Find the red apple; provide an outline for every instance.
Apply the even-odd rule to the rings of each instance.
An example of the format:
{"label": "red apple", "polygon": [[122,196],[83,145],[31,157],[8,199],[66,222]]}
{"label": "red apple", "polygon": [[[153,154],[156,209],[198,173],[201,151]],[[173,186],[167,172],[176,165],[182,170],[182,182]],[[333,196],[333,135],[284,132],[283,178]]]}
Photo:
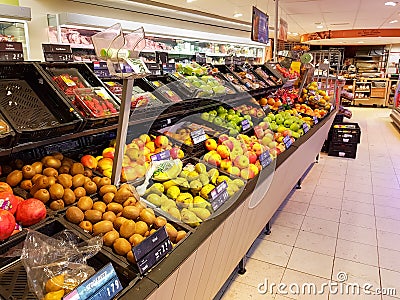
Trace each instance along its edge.
{"label": "red apple", "polygon": [[267,130],[269,128],[269,124],[266,122],[260,122],[259,125],[263,130]]}
{"label": "red apple", "polygon": [[255,174],[254,173],[250,168],[245,168],[241,170],[241,177],[247,180],[253,178],[254,178]]}
{"label": "red apple", "polygon": [[227,134],[223,134],[219,136],[218,141],[219,144],[222,144],[224,141],[229,140],[229,136]]}
{"label": "red apple", "polygon": [[221,156],[217,153],[213,153],[213,155],[212,153],[208,159],[208,163],[209,163],[216,166],[220,166],[221,162]]}
{"label": "red apple", "polygon": [[115,148],[110,147],[103,149],[102,155],[105,159],[106,158],[114,159],[115,149]]}
{"label": "red apple", "polygon": [[263,153],[263,148],[261,144],[259,143],[254,143],[253,147],[252,145],[252,150],[254,151],[257,156],[261,155],[262,151]]}
{"label": "red apple", "polygon": [[227,140],[223,141],[222,145],[224,145],[228,147],[230,151],[232,151],[234,147],[234,143],[230,140]]}
{"label": "red apple", "polygon": [[98,163],[95,157],[91,155],[84,155],[81,159],[81,163],[86,167],[90,168],[91,169],[95,169],[97,167],[97,163]]}
{"label": "red apple", "polygon": [[216,151],[217,149],[218,154],[220,155],[222,159],[228,158],[230,155],[230,151],[228,147],[224,145],[218,145]]}
{"label": "red apple", "polygon": [[284,132],[282,133],[284,137],[288,135],[291,136],[291,130],[284,130],[286,131],[282,131]]}
{"label": "red apple", "polygon": [[164,148],[163,149],[167,147],[169,142],[168,138],[166,136],[160,135],[161,136],[157,136],[155,140],[154,140],[156,147],[160,148]]}
{"label": "red apple", "polygon": [[257,155],[256,153],[252,151],[249,151],[244,154],[248,157],[250,164],[255,164],[257,160]]}
{"label": "red apple", "polygon": [[141,139],[137,138],[132,141],[132,142],[138,146],[140,150],[144,150],[143,149],[145,146],[145,141],[144,143]]}

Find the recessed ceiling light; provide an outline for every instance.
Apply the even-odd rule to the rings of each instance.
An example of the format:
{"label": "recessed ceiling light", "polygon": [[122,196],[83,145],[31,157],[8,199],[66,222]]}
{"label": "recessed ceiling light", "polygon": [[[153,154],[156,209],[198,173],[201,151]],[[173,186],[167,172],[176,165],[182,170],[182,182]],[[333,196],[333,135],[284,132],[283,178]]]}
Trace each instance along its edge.
{"label": "recessed ceiling light", "polygon": [[387,2],[385,2],[385,6],[396,6],[397,4],[397,2],[389,1]]}
{"label": "recessed ceiling light", "polygon": [[364,43],[364,41],[360,41],[357,43],[362,44]]}
{"label": "recessed ceiling light", "polygon": [[324,27],[322,25],[318,25],[317,27],[316,25],[316,28],[321,29]]}
{"label": "recessed ceiling light", "polygon": [[397,20],[393,20],[388,23],[392,24],[397,23],[399,21]]}
{"label": "recessed ceiling light", "polygon": [[195,2],[197,0],[186,0],[187,3]]}
{"label": "recessed ceiling light", "polygon": [[241,13],[235,13],[233,16],[233,17],[238,18],[243,16],[243,14]]}

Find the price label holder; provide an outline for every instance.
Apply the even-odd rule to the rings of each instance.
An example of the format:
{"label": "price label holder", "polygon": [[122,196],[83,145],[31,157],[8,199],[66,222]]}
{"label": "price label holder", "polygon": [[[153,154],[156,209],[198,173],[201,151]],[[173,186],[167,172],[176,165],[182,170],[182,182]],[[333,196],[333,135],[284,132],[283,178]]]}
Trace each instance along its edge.
{"label": "price label holder", "polygon": [[319,121],[317,117],[315,116],[314,115],[313,120],[315,125],[318,124]]}
{"label": "price label holder", "polygon": [[309,127],[307,123],[303,123],[302,126],[304,133],[307,133],[309,131]]}
{"label": "price label holder", "polygon": [[170,151],[171,150],[166,150],[162,152],[160,152],[151,156],[151,160],[154,161],[169,160],[171,158]]}
{"label": "price label holder", "polygon": [[106,300],[113,299],[117,293],[121,291],[123,288],[111,263],[109,263],[106,265],[87,280],[85,281],[74,290],[63,298],[65,300],[84,300],[88,299],[93,300]]}
{"label": "price label holder", "polygon": [[242,129],[244,131],[248,130],[248,128],[249,130],[251,126],[250,125],[249,120],[245,119],[241,121]]}
{"label": "price label holder", "polygon": [[265,105],[263,108],[263,109],[265,113],[265,114],[269,114],[271,111],[271,109],[269,105]]}
{"label": "price label holder", "polygon": [[285,145],[286,149],[290,148],[291,144],[292,146],[292,141],[289,135],[288,135],[284,137],[282,141]]}
{"label": "price label holder", "polygon": [[73,58],[72,51],[70,45],[56,44],[42,44],[42,48],[44,56],[46,62],[70,62],[74,61]]}
{"label": "price label holder", "polygon": [[133,253],[137,263],[139,270],[142,275],[153,267],[172,250],[172,244],[168,236],[165,226],[163,226],[142,242],[136,246],[132,248]]}
{"label": "price label holder", "polygon": [[200,128],[200,129],[193,131],[190,133],[193,143],[194,144],[198,144],[205,141],[206,139],[206,135],[203,128]]}
{"label": "price label holder", "polygon": [[228,200],[229,196],[227,189],[228,185],[227,185],[226,181],[223,181],[215,188],[210,192],[210,202],[213,209],[215,211],[220,207]]}
{"label": "price label holder", "polygon": [[23,47],[21,42],[0,42],[0,61],[23,61],[24,59],[23,51]]}
{"label": "price label holder", "polygon": [[271,164],[272,161],[269,150],[266,150],[266,151],[260,154],[259,159],[263,169],[267,167],[267,166]]}

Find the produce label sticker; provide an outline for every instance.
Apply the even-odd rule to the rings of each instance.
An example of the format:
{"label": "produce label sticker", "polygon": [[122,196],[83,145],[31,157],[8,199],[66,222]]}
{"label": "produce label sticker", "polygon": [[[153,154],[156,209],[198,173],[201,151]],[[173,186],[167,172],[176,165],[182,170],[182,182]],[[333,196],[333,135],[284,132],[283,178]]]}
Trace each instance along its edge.
{"label": "produce label sticker", "polygon": [[285,145],[286,149],[287,149],[292,145],[292,141],[289,135],[288,135],[284,137],[282,141]]}
{"label": "produce label sticker", "polygon": [[254,130],[255,134],[258,139],[262,138],[263,133],[263,129],[262,128],[257,126],[257,127],[254,128]]}
{"label": "produce label sticker", "polygon": [[109,263],[106,265],[87,280],[80,285],[74,290],[63,298],[65,300],[84,300],[88,299],[95,300],[106,300],[113,299],[117,293],[121,291],[123,288],[114,269],[111,263]]}
{"label": "produce label sticker", "polygon": [[60,76],[61,78],[68,87],[72,87],[76,86],[76,83],[72,80],[68,78],[65,76]]}
{"label": "produce label sticker", "polygon": [[264,106],[263,109],[265,113],[265,114],[269,114],[271,111],[271,109],[269,105],[268,104]]}
{"label": "produce label sticker", "polygon": [[172,250],[172,244],[168,236],[165,226],[159,229],[150,236],[144,240],[136,246],[131,249],[137,262],[137,265],[141,274],[145,273],[153,267]]}
{"label": "produce label sticker", "polygon": [[302,126],[304,133],[307,133],[309,130],[308,124],[307,123],[303,123]]}
{"label": "produce label sticker", "polygon": [[243,131],[247,130],[251,127],[249,122],[250,121],[246,119],[241,121],[242,129]]}
{"label": "produce label sticker", "polygon": [[193,131],[190,134],[193,141],[193,144],[198,144],[205,141],[206,139],[206,135],[203,128],[200,128],[200,129]]}
{"label": "produce label sticker", "polygon": [[314,124],[318,124],[318,119],[315,115],[313,118]]}
{"label": "produce label sticker", "polygon": [[211,205],[214,211],[215,211],[227,201],[229,197],[227,190],[228,185],[227,185],[226,181],[223,181],[215,188],[210,192],[210,199]]}
{"label": "produce label sticker", "polygon": [[151,160],[154,161],[169,160],[171,156],[170,154],[170,150],[165,150],[167,151],[160,152],[151,156]]}
{"label": "produce label sticker", "polygon": [[265,168],[269,165],[270,165],[272,161],[269,150],[268,150],[264,151],[264,152],[260,154],[259,159],[261,164],[263,168]]}

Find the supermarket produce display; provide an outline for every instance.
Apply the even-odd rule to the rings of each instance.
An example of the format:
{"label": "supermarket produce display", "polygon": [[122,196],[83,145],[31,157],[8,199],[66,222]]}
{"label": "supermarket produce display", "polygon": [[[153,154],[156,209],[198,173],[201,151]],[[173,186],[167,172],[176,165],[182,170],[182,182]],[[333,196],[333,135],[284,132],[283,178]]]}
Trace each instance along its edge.
{"label": "supermarket produce display", "polygon": [[[27,92],[34,91],[33,98],[50,117],[48,123],[39,124],[26,128],[18,123],[24,112],[4,104],[0,109],[0,229],[0,256],[23,241],[27,235],[26,228],[32,228],[50,237],[67,229],[85,242],[95,236],[101,236],[103,246],[90,262],[96,261],[96,271],[111,261],[123,288],[119,298],[145,298],[183,263],[185,259],[239,207],[246,201],[259,180],[276,168],[283,169],[294,153],[301,156],[302,146],[330,122],[332,108],[325,91],[319,90],[317,83],[311,83],[299,94],[296,89],[280,89],[283,81],[268,67],[235,66],[212,66],[204,67],[194,64],[177,66],[177,74],[137,79],[132,103],[127,142],[124,153],[120,186],[113,185],[110,180],[115,157],[115,129],[118,121],[122,82],[105,78],[101,82],[87,65],[78,63],[18,63],[13,65],[0,63],[0,68],[7,70],[7,77],[0,79],[0,95],[6,95],[12,85],[18,83]],[[153,260],[149,267],[143,267],[143,256],[137,255],[151,239],[165,231],[168,238],[168,248],[162,256],[152,252],[159,244],[147,249]],[[13,258],[0,265],[0,277],[21,267],[20,260]],[[32,74],[42,79],[46,86],[38,88],[29,80]],[[0,295],[6,297],[13,295],[13,290],[0,288]],[[65,291],[53,296],[58,299],[71,290],[54,290],[48,292]],[[20,98],[13,98],[18,104],[24,101]]]}

